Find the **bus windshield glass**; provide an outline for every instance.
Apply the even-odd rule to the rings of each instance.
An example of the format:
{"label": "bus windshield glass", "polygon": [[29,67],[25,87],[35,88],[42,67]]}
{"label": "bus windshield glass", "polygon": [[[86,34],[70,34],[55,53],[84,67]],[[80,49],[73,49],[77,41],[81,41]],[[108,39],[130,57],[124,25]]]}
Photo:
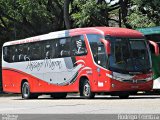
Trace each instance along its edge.
{"label": "bus windshield glass", "polygon": [[111,38],[110,42],[111,44],[111,55],[109,57],[109,69],[116,72],[128,73],[133,72],[146,72],[151,69],[151,62],[149,54],[150,54],[149,50],[148,49],[147,44],[145,40],[146,39],[142,39],[124,38]]}

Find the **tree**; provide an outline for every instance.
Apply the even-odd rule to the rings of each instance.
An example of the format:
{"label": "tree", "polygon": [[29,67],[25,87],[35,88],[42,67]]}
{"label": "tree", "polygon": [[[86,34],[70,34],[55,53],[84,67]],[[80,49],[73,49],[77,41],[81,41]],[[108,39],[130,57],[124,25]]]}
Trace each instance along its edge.
{"label": "tree", "polygon": [[160,21],[159,20],[160,16],[159,12],[160,14],[160,1],[158,0],[151,0],[153,1],[147,0],[136,0],[135,3],[136,4],[137,4],[139,10],[143,15],[147,15],[148,18],[153,21],[156,25],[160,25]]}
{"label": "tree", "polygon": [[110,26],[109,24],[114,22],[118,24],[119,22],[117,15],[117,13],[115,13],[120,7],[119,1],[113,4],[111,4],[111,2],[112,0],[109,2],[104,1],[106,0],[86,0],[74,0],[73,3],[74,8],[71,10],[75,10],[72,13],[71,17],[74,22],[73,26],[83,27],[88,26]]}
{"label": "tree", "polygon": [[118,1],[120,2],[120,7],[121,15],[123,22],[124,26],[128,28],[132,28],[132,25],[131,27],[130,22],[129,24],[127,19],[128,13],[128,8],[130,7],[131,1],[129,0],[122,0]]}
{"label": "tree", "polygon": [[131,24],[133,28],[149,27],[158,26],[160,25],[160,21],[159,20],[160,16],[159,12],[160,14],[160,9],[159,4],[160,6],[160,1],[158,0],[151,0],[153,1],[147,0],[132,0],[132,4],[133,3],[131,8],[129,12],[129,16],[127,18],[128,20]]}
{"label": "tree", "polygon": [[69,9],[69,5],[71,1],[69,0],[64,0],[64,19],[66,28],[69,29],[71,28],[70,20]]}
{"label": "tree", "polygon": [[[20,39],[26,37],[33,36],[50,32],[52,31],[64,29],[63,14],[63,4],[62,0],[38,0],[1,0],[0,3],[0,11],[1,9],[0,18],[0,28],[2,31],[2,33],[8,34],[9,38],[7,38],[5,39],[11,40],[15,39],[14,36],[14,26],[15,24],[17,34],[16,39]],[[1,35],[0,38],[2,37]]]}

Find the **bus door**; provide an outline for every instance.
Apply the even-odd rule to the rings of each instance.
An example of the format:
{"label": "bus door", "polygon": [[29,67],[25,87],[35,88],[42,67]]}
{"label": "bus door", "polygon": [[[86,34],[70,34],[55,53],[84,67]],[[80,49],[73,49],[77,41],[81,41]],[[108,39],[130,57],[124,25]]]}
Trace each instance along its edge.
{"label": "bus door", "polygon": [[106,79],[106,73],[105,69],[107,69],[107,57],[105,45],[103,43],[99,43],[98,46],[98,48],[97,53],[98,51],[97,56],[97,62],[99,66],[98,68],[97,66],[97,76],[98,84],[98,88],[103,88],[104,87],[106,82],[108,81],[106,81],[107,77]]}

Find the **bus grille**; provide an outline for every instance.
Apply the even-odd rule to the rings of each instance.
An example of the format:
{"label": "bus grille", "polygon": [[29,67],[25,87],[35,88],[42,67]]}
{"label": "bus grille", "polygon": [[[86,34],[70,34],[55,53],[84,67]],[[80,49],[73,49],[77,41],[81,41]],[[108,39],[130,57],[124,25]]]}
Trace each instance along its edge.
{"label": "bus grille", "polygon": [[130,83],[145,83],[147,81],[145,80],[123,80],[123,82]]}

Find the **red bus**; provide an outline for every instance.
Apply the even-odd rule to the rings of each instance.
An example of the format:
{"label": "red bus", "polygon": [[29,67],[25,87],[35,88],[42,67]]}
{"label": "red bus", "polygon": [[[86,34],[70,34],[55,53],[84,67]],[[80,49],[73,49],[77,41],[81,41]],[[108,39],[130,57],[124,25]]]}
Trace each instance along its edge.
{"label": "red bus", "polygon": [[85,98],[94,98],[96,93],[108,93],[112,95],[117,95],[121,98],[128,98],[130,94],[139,91],[151,91],[153,84],[153,75],[152,68],[150,51],[147,42],[144,37],[140,32],[133,30],[124,28],[104,27],[91,27],[87,28],[80,28],[49,33],[42,35],[14,41],[4,43],[3,47],[2,62],[3,84],[3,88],[4,92],[13,93],[22,93],[22,97],[25,99],[36,98],[42,94],[50,94],[54,98],[65,98],[67,95],[67,93],[74,92],[79,92],[81,97],[82,96]]}

